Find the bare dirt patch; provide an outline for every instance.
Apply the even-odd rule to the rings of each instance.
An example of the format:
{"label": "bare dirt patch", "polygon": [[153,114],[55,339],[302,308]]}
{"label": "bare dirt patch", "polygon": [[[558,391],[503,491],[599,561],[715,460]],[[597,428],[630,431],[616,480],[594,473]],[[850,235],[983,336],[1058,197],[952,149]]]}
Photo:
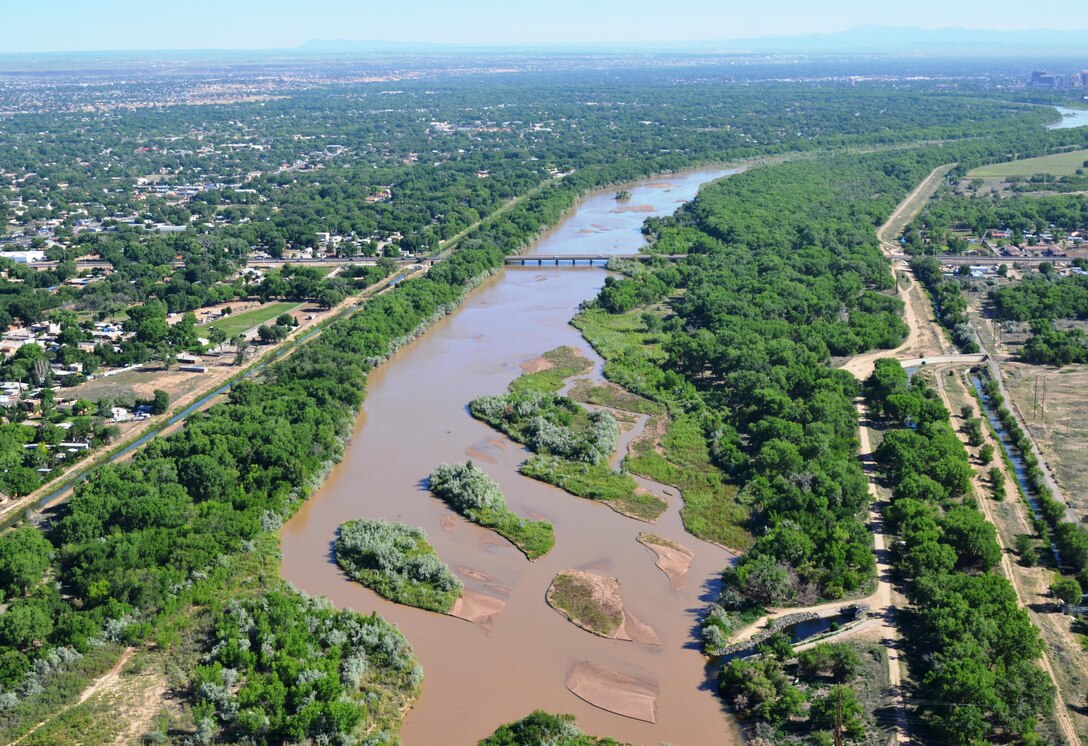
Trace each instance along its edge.
{"label": "bare dirt patch", "polygon": [[652,723],[656,723],[656,701],[658,690],[656,682],[632,677],[602,666],[587,662],[580,662],[570,670],[565,685],[574,694],[590,704],[615,714]]}

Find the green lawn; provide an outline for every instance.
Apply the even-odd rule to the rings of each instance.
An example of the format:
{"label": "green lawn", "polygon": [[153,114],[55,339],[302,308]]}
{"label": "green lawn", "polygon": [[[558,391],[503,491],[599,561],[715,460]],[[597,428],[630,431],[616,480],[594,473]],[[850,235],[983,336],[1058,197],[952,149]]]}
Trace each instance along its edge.
{"label": "green lawn", "polygon": [[241,313],[229,315],[212,323],[198,326],[198,331],[207,332],[210,327],[214,326],[225,332],[228,338],[232,338],[255,327],[273,320],[281,314],[299,308],[302,304],[294,302],[276,302],[265,304],[257,308]]}
{"label": "green lawn", "polygon": [[1044,174],[1056,177],[1076,175],[1077,169],[1084,168],[1084,164],[1088,159],[1088,149],[1058,154],[983,166],[972,170],[966,175],[970,177],[986,178],[1029,177],[1040,174]]}

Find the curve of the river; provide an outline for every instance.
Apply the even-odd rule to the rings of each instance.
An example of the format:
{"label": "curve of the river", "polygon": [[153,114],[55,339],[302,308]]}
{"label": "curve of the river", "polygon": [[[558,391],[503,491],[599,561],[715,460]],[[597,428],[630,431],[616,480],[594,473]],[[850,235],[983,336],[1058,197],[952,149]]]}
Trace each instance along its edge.
{"label": "curve of the river", "polygon": [[[591,376],[599,380],[602,361],[569,323],[579,303],[595,296],[607,274],[600,268],[513,267],[505,269],[473,293],[459,309],[371,373],[364,408],[344,457],[324,485],[282,529],[282,576],[299,589],[364,613],[376,612],[401,628],[425,668],[424,692],[405,722],[401,737],[408,746],[472,744],[498,727],[538,709],[575,714],[584,731],[642,744],[670,743],[687,746],[740,741],[735,726],[714,694],[695,636],[699,614],[716,594],[719,572],[733,558],[726,550],[698,540],[683,531],[676,491],[643,481],[670,501],[669,509],[653,527],[516,473],[528,452],[467,415],[467,403],[478,394],[502,392],[520,372],[519,363],[562,345],[576,346],[595,363]],[[339,524],[360,517],[385,518],[423,527],[441,557],[460,575],[468,589],[506,602],[488,628],[450,617],[393,604],[345,577],[333,560],[331,547]],[[708,169],[655,178],[627,187],[632,199],[617,203],[611,191],[593,194],[526,253],[542,255],[632,253],[646,243],[639,230],[646,217],[670,214],[695,195],[700,185],[736,171]],[[501,538],[456,516],[422,486],[436,464],[466,460],[467,453],[501,485],[512,511],[547,519],[555,526],[556,546],[534,564]],[[564,569],[585,569],[618,578],[627,609],[659,635],[661,647],[592,636],[547,607],[544,595],[554,575]],[[637,679],[657,689],[655,724],[627,718],[593,707],[566,689],[569,671],[586,661]],[[690,547],[696,553],[684,586],[676,590],[656,566],[653,552],[635,540],[646,529]]]}

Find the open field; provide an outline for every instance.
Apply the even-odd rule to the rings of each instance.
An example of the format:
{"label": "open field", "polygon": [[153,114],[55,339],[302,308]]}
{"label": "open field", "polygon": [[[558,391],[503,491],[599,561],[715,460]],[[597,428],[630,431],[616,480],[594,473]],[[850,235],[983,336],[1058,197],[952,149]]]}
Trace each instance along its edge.
{"label": "open field", "polygon": [[[1028,429],[1054,471],[1063,493],[1075,510],[1083,516],[1088,514],[1088,472],[1083,468],[1088,461],[1088,400],[1084,397],[1088,387],[1088,365],[1071,365],[1061,369],[1017,363],[1002,363],[1007,389],[1025,418]],[[1038,385],[1038,400],[1035,394]]]}
{"label": "open field", "polygon": [[304,304],[293,302],[275,302],[262,305],[252,310],[237,314],[232,314],[212,323],[202,325],[197,327],[200,332],[207,332],[211,325],[220,328],[230,338],[273,320],[281,314],[288,313]]}
{"label": "open field", "polygon": [[1084,163],[1088,160],[1088,150],[1079,150],[1047,156],[1032,158],[984,166],[971,170],[967,176],[973,178],[990,178],[1027,177],[1042,174],[1058,177],[1075,175],[1077,170],[1084,167]]}

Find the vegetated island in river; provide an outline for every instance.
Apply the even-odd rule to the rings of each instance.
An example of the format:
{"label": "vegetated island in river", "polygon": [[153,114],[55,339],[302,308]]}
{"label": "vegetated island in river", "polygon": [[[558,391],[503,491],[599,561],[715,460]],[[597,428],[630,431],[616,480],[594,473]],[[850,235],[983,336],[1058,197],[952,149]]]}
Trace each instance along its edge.
{"label": "vegetated island in river", "polygon": [[537,452],[518,469],[524,475],[547,482],[578,496],[604,502],[618,512],[643,521],[654,522],[668,506],[664,500],[640,488],[631,476],[613,471],[607,462],[617,445],[620,432],[616,419],[606,411],[589,411],[570,398],[558,394],[565,380],[588,370],[590,363],[570,347],[561,347],[543,355],[536,371],[523,375],[511,383],[507,394],[479,396],[470,403],[470,414]]}
{"label": "vegetated island in river", "polygon": [[660,640],[652,628],[641,622],[626,610],[619,592],[620,582],[614,578],[577,570],[566,570],[559,573],[553,580],[546,594],[547,603],[577,626],[602,637],[660,645]]}
{"label": "vegetated island in river", "polygon": [[346,522],[340,526],[335,545],[336,560],[349,576],[391,601],[443,613],[449,613],[462,592],[462,584],[427,541],[423,530],[398,523],[376,520],[361,519]]}
{"label": "vegetated island in river", "polygon": [[616,741],[610,738],[597,738],[583,733],[576,724],[575,716],[567,714],[554,715],[538,709],[521,720],[500,726],[491,736],[479,742],[479,746],[536,746],[540,744],[555,744],[559,746],[631,746]]}
{"label": "vegetated island in river", "polygon": [[535,560],[547,553],[555,543],[553,525],[545,521],[536,521],[522,518],[508,510],[504,497],[499,487],[486,472],[469,461],[464,464],[440,464],[429,477],[429,488],[452,508],[470,521],[495,531],[509,540],[531,560]]}

